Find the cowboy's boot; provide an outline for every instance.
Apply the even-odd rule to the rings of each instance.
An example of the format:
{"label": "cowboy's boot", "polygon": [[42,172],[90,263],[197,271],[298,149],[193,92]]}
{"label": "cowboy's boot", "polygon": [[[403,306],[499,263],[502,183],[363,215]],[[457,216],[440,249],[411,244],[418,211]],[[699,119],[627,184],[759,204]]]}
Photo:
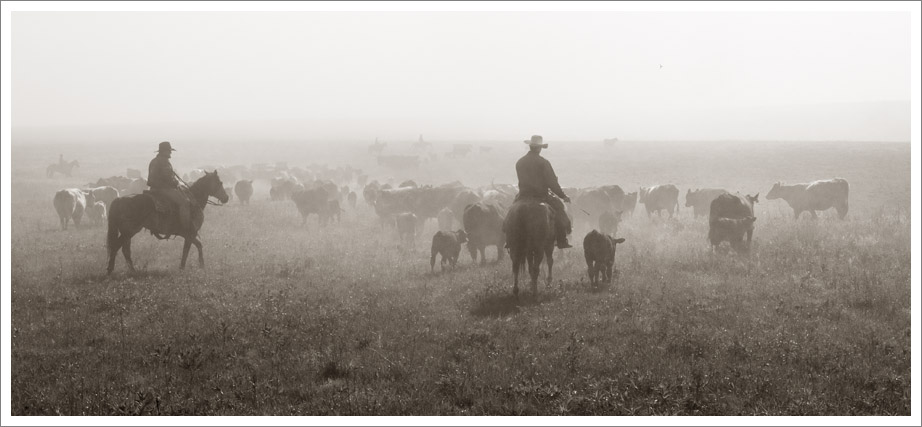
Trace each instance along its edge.
{"label": "cowboy's boot", "polygon": [[568,243],[567,238],[567,236],[565,232],[561,231],[557,233],[557,247],[560,249],[564,249],[573,247]]}

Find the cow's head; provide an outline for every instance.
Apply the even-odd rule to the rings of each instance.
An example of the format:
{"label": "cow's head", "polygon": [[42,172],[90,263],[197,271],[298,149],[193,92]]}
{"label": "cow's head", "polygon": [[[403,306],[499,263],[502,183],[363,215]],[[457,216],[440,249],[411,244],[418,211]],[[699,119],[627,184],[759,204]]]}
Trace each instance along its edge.
{"label": "cow's head", "polygon": [[468,241],[466,232],[462,229],[456,230],[456,234],[458,239],[458,243],[464,243]]}
{"label": "cow's head", "polygon": [[688,207],[692,207],[696,198],[696,197],[698,190],[695,190],[694,192],[690,189],[688,189],[686,195],[686,202],[685,206]]}
{"label": "cow's head", "polygon": [[759,202],[758,196],[759,198],[759,194],[758,192],[755,196],[747,195],[745,196],[747,201],[751,204],[754,204]]}
{"label": "cow's head", "polygon": [[86,204],[85,206],[87,207],[92,206],[95,204],[95,195],[92,190],[86,189],[82,189],[81,191],[84,195]]}
{"label": "cow's head", "polygon": [[744,225],[744,229],[752,229],[754,226],[754,222],[756,221],[756,217],[752,216],[748,216],[744,218],[739,221]]}
{"label": "cow's head", "polygon": [[638,194],[638,202],[643,203],[645,199],[645,198],[649,193],[652,187],[640,187]]}
{"label": "cow's head", "polygon": [[776,182],[766,196],[766,200],[772,200],[777,199],[782,197],[782,193],[783,191],[781,182]]}

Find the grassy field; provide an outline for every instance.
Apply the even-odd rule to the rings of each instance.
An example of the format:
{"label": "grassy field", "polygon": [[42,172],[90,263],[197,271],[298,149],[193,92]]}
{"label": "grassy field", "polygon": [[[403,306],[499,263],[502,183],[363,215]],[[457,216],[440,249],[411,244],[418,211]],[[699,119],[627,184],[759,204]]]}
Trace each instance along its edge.
{"label": "grassy field", "polygon": [[[208,207],[202,232],[207,268],[178,271],[182,240],[161,242],[142,231],[132,243],[138,274],[129,275],[120,255],[113,276],[105,276],[105,228],[92,226],[60,232],[51,202],[54,191],[124,172],[125,167],[145,169],[155,146],[80,148],[81,167],[73,179],[45,179],[44,168],[64,146],[12,146],[12,412],[16,415],[910,415],[910,144],[780,143],[627,143],[606,151],[598,144],[557,143],[547,152],[564,186],[618,184],[633,192],[637,186],[673,182],[683,194],[688,187],[719,187],[761,194],[751,256],[712,255],[706,242],[707,224],[684,207],[676,220],[648,220],[641,208],[622,224],[616,262],[620,275],[608,288],[589,289],[579,235],[570,238],[576,247],[555,254],[555,283],[540,285],[538,298],[512,299],[510,261],[479,268],[464,251],[457,272],[429,275],[428,252],[434,220],[413,248],[399,248],[394,230],[381,228],[369,206],[347,211],[341,224],[321,229],[314,216],[304,228],[292,202],[269,202],[262,186],[251,206]],[[332,166],[349,160],[381,180],[411,177],[433,185],[458,179],[470,186],[514,181],[513,163],[523,150],[520,144],[452,163],[440,159],[413,172],[380,170],[359,146],[324,154]],[[773,181],[799,182],[839,176],[850,180],[852,210],[845,222],[826,211],[819,220],[794,221],[785,202],[763,200]],[[181,173],[196,164],[234,163],[237,159],[211,158],[187,144],[178,147],[176,164]],[[318,161],[310,146],[253,154],[287,160],[292,167]]]}

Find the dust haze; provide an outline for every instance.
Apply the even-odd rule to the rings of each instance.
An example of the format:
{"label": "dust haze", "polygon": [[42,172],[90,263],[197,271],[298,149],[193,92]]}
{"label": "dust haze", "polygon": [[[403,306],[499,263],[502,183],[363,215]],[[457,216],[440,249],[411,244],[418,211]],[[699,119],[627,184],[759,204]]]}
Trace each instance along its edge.
{"label": "dust haze", "polygon": [[258,12],[17,12],[13,14],[13,143],[51,142],[117,142],[126,144],[164,140],[241,142],[399,139],[415,140],[420,133],[433,140],[516,140],[538,132],[550,140],[796,140],[907,141],[909,137],[909,13],[822,13],[426,12]]}

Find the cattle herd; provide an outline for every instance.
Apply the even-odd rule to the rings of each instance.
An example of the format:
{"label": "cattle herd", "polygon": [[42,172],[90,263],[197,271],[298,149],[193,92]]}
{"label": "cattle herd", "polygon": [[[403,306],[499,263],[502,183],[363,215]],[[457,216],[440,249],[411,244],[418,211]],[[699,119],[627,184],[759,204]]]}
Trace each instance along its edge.
{"label": "cattle herd", "polygon": [[[321,226],[339,222],[346,208],[358,209],[358,192],[376,215],[383,226],[393,227],[402,245],[412,247],[427,220],[436,218],[439,229],[432,238],[430,266],[434,272],[436,258],[441,256],[441,268],[456,267],[462,246],[466,245],[472,261],[486,264],[486,247],[496,246],[498,263],[503,260],[506,240],[503,223],[518,190],[511,184],[493,184],[471,189],[458,182],[423,186],[410,179],[395,185],[372,180],[360,170],[348,166],[335,168],[315,165],[289,168],[285,162],[272,165],[260,164],[225,167],[207,166],[190,171],[182,177],[184,182],[192,182],[211,169],[218,171],[220,177],[235,183],[225,191],[236,196],[236,203],[247,207],[254,199],[254,182],[269,184],[269,202],[292,202],[305,225],[311,215],[316,215]],[[586,232],[583,247],[591,284],[611,281],[616,246],[626,240],[617,237],[619,224],[633,213],[638,203],[643,205],[648,217],[674,217],[680,210],[680,191],[674,184],[640,187],[636,192],[626,193],[619,185],[605,185],[587,188],[564,188],[573,202],[567,209],[576,231]],[[742,195],[718,188],[688,189],[685,193],[685,208],[692,208],[695,217],[707,217],[709,228],[706,238],[714,251],[723,252],[722,243],[727,242],[736,253],[749,252],[756,221],[753,205],[759,202],[759,195]],[[127,169],[127,175],[102,178],[82,188],[63,189],[54,195],[53,202],[62,229],[66,230],[70,221],[79,226],[84,215],[97,225],[103,223],[113,200],[121,196],[139,194],[147,189],[146,183],[139,170]],[[835,208],[840,219],[848,213],[848,181],[838,178],[792,185],[777,182],[765,196],[767,200],[783,199],[791,206],[795,218],[808,211],[815,219],[817,211]]]}

